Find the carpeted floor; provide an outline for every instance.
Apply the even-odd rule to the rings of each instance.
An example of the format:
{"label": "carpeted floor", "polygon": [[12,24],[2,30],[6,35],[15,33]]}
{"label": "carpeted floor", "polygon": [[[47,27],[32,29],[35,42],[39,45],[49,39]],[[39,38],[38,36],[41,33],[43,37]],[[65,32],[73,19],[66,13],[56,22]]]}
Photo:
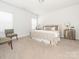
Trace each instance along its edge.
{"label": "carpeted floor", "polygon": [[72,40],[62,39],[61,42],[58,43],[57,46],[50,47],[52,46],[48,45],[47,45],[41,42],[38,42],[34,40],[32,40],[28,38],[22,38],[24,39],[15,40],[13,41],[13,45],[14,49],[12,51],[10,48],[8,45],[9,44],[0,45],[0,59],[79,59],[79,41]]}

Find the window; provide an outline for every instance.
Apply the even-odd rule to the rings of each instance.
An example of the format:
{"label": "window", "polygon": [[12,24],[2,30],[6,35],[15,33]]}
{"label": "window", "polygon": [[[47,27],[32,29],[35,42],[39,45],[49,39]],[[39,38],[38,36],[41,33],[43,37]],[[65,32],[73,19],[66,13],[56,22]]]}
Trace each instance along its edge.
{"label": "window", "polygon": [[37,16],[36,16],[32,18],[32,29],[36,29],[37,23],[37,19],[38,21]]}
{"label": "window", "polygon": [[4,12],[0,12],[0,32],[2,32],[6,29],[10,29],[13,28],[13,15],[10,13]]}

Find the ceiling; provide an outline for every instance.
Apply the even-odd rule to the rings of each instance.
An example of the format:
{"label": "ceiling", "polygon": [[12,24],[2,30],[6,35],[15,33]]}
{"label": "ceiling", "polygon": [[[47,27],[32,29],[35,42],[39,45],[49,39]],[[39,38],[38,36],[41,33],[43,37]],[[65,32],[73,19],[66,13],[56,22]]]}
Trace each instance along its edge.
{"label": "ceiling", "polygon": [[30,11],[31,12],[32,12],[38,15],[42,15],[56,10],[66,7],[71,6],[77,4],[79,4],[79,0],[44,0],[44,2],[39,2],[39,0],[0,0],[1,1],[8,3],[17,7],[23,8]]}

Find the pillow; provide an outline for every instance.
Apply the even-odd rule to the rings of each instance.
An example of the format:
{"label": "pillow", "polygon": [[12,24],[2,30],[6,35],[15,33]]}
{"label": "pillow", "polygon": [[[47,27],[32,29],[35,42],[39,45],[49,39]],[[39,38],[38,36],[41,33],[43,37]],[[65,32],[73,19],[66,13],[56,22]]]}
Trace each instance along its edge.
{"label": "pillow", "polygon": [[37,25],[36,30],[43,30],[43,26],[38,26]]}
{"label": "pillow", "polygon": [[51,30],[54,31],[56,30],[55,27],[52,27]]}
{"label": "pillow", "polygon": [[50,27],[44,27],[44,30],[51,30]]}

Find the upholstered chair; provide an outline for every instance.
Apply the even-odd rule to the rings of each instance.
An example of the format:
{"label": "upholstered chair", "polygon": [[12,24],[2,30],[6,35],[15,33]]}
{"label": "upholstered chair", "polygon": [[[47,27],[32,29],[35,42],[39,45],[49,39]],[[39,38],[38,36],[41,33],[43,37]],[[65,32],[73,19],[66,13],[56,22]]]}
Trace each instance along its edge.
{"label": "upholstered chair", "polygon": [[15,32],[14,34],[14,29],[5,29],[5,36],[10,38],[13,39],[11,38],[16,37],[17,41],[18,40],[18,36]]}

